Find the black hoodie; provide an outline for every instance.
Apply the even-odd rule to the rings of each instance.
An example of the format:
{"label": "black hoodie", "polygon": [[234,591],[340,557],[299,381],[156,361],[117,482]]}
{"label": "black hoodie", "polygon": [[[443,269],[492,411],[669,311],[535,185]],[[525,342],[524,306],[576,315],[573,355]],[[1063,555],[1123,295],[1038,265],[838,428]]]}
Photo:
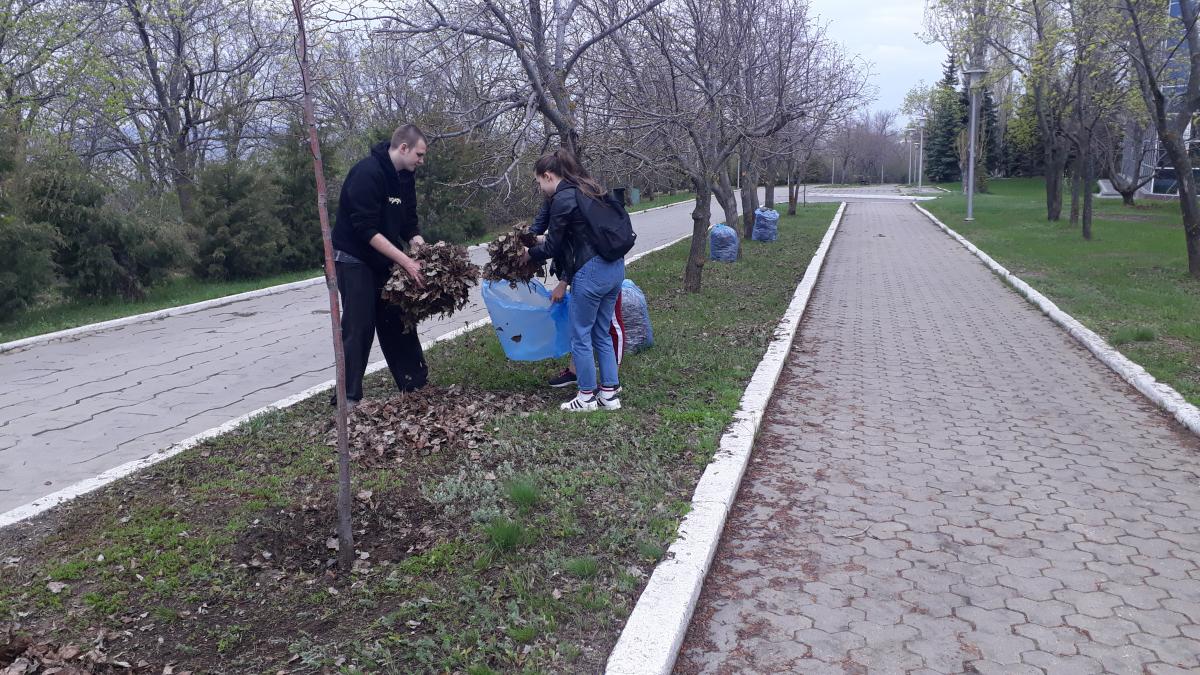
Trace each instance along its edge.
{"label": "black hoodie", "polygon": [[378,273],[386,274],[394,263],[375,249],[368,243],[375,234],[383,234],[392,244],[404,249],[411,238],[420,234],[416,205],[415,176],[412,171],[396,171],[388,153],[389,142],[385,141],[372,147],[371,154],[354,165],[348,173],[342,186],[335,224],[331,236],[333,247],[363,261]]}

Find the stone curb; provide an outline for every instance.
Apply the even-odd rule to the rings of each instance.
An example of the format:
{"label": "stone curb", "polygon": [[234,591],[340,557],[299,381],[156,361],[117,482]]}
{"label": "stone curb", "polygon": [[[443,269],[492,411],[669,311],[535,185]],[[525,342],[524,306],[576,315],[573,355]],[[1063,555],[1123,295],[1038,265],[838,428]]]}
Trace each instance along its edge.
{"label": "stone curb", "polygon": [[997,262],[965,238],[947,226],[921,206],[914,204],[915,208],[976,256],[989,268],[1066,331],[1119,376],[1194,433],[1200,436],[1200,409],[1187,402],[1185,398],[1169,385],[1159,382],[1141,366],[1131,361],[1094,332],[1086,327],[1039,292]]}
{"label": "stone curb", "polygon": [[[160,451],[143,458],[131,461],[108,470],[92,478],[84,480],[6,512],[0,514],[0,529],[37,515],[54,507],[179,454],[206,440],[230,431],[253,418],[269,412],[286,409],[310,397],[332,389],[336,380],[330,380],[230,420],[216,427],[201,432]],[[490,324],[490,318],[485,318],[421,343],[427,349],[434,344],[455,338],[474,329]],[[689,234],[643,252],[627,257],[627,264],[689,238]],[[368,365],[366,373],[370,374],[386,368],[386,361],[380,360]]]}
{"label": "stone curb", "polygon": [[736,496],[763,415],[790,351],[801,320],[846,207],[842,202],[775,332],[775,336],[746,389],[733,421],[721,438],[718,451],[700,479],[693,496],[691,510],[681,523],[676,541],[671,545],[664,560],[657,565],[645,589],[640,596],[607,662],[606,675],[646,675],[671,673],[718,544],[728,512]]}

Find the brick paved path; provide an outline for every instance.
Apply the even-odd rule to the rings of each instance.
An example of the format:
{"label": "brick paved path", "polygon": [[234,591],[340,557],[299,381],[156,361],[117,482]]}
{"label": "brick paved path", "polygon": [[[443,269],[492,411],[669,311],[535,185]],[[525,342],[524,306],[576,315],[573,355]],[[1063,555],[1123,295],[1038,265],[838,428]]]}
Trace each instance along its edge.
{"label": "brick paved path", "polygon": [[1200,442],[1176,426],[908,205],[851,204],[839,232],[764,427],[678,663],[680,673],[792,672],[797,673],[1165,673],[1200,672]]}

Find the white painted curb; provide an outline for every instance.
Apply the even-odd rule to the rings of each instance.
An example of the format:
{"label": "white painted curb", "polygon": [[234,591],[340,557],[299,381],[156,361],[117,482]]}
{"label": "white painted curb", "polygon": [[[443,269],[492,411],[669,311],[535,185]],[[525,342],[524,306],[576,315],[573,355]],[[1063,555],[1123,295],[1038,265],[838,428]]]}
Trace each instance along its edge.
{"label": "white painted curb", "polygon": [[607,662],[606,675],[645,675],[670,673],[686,633],[707,573],[719,542],[728,512],[736,496],[761,421],[791,348],[801,320],[846,207],[843,201],[796,290],[790,305],[777,326],[774,337],[745,391],[733,421],[722,437],[718,451],[700,479],[693,496],[691,510],[681,523],[676,541],[671,545],[664,560],[657,565],[645,589],[639,598]]}
{"label": "white painted curb", "polygon": [[913,205],[945,232],[974,254],[988,267],[1084,346],[1101,361],[1158,406],[1175,417],[1178,421],[1194,433],[1200,436],[1200,409],[1186,401],[1184,397],[1171,387],[1158,381],[1141,366],[1133,362],[1073,317],[1060,309],[1050,300],[997,262],[969,241],[943,223],[920,205]]}
{"label": "white painted curb", "polygon": [[[81,481],[4,513],[0,514],[0,529],[37,515],[54,507],[179,454],[206,440],[231,431],[251,419],[269,412],[286,409],[310,397],[333,388],[336,381],[332,379],[206,430],[146,457],[128,462],[108,470],[92,478]],[[485,318],[423,342],[426,349],[436,343],[452,339],[477,328],[490,324],[490,318]],[[626,257],[626,264],[631,263],[651,253],[659,251],[690,237],[688,234],[651,249]],[[370,374],[386,368],[386,362],[381,360],[368,365],[366,373]],[[314,281],[322,281],[323,276]]]}

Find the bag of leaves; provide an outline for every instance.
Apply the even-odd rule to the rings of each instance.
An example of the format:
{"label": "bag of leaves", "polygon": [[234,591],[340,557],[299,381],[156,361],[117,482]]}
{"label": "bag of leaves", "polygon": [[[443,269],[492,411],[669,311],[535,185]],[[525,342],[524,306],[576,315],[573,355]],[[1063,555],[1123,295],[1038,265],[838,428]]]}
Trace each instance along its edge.
{"label": "bag of leaves", "polygon": [[413,330],[420,321],[438,315],[450,315],[467,304],[471,286],[478,284],[480,270],[470,260],[466,247],[440,242],[432,245],[423,245],[411,253],[413,259],[421,263],[425,287],[418,287],[403,269],[398,266],[394,267],[391,276],[384,286],[382,296],[384,300],[402,308],[405,330]]}
{"label": "bag of leaves", "polygon": [[624,330],[626,350],[635,353],[653,345],[654,341],[646,297],[640,288],[631,279],[625,279],[622,283],[620,300],[621,316]]}
{"label": "bag of leaves", "polygon": [[485,279],[482,288],[482,296],[496,334],[507,357],[516,361],[534,361],[561,357],[570,352],[570,334],[567,300],[552,304],[550,292],[537,279],[520,284]]}
{"label": "bag of leaves", "polygon": [[507,281],[514,289],[519,282],[528,282],[539,276],[545,277],[545,264],[532,261],[521,264],[521,257],[526,248],[531,248],[537,244],[537,237],[528,231],[525,225],[516,225],[508,232],[500,235],[486,246],[490,259],[483,269],[483,278],[488,281]]}
{"label": "bag of leaves", "polygon": [[780,216],[777,210],[760,207],[755,212],[755,222],[752,231],[752,240],[769,242],[778,240],[778,223]]}
{"label": "bag of leaves", "polygon": [[733,262],[737,260],[739,248],[739,239],[735,230],[724,223],[720,223],[711,228],[709,236],[710,259],[714,261]]}

